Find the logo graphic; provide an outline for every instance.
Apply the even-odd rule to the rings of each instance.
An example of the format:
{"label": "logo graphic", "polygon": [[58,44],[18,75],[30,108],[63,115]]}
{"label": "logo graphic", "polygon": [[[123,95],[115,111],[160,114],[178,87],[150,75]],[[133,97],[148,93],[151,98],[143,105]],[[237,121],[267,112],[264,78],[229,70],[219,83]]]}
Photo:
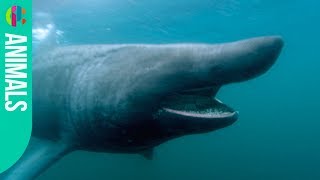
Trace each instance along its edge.
{"label": "logo graphic", "polygon": [[20,6],[13,6],[9,8],[6,13],[6,20],[8,24],[14,27],[16,27],[18,22],[22,22],[21,23],[23,26],[26,22],[26,19],[22,18],[23,15],[26,14],[26,9],[25,9]]}

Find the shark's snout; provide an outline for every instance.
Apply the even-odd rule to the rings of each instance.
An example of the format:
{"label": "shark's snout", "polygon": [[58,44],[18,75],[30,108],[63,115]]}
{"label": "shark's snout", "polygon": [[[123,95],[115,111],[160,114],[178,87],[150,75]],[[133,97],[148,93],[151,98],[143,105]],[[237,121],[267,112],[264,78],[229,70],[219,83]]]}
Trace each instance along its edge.
{"label": "shark's snout", "polygon": [[263,42],[262,43],[268,46],[270,46],[274,48],[274,49],[277,50],[278,55],[279,54],[284,44],[284,42],[281,36],[265,36],[267,37],[256,38],[258,41],[259,39]]}
{"label": "shark's snout", "polygon": [[274,64],[280,53],[284,44],[282,38],[279,36],[269,36],[263,37],[249,39],[235,42],[231,43],[222,44],[219,52],[215,52],[212,61],[214,61],[211,71],[211,75],[216,79],[216,84],[226,84],[228,83],[245,81],[256,77],[264,73]]}
{"label": "shark's snout", "polygon": [[249,44],[247,52],[248,50],[247,58],[243,61],[244,65],[243,76],[244,80],[246,80],[246,78],[250,79],[258,76],[264,73],[274,64],[280,53],[284,44],[282,38],[279,36],[271,36],[269,37],[265,37],[253,39],[252,40],[247,42]]}

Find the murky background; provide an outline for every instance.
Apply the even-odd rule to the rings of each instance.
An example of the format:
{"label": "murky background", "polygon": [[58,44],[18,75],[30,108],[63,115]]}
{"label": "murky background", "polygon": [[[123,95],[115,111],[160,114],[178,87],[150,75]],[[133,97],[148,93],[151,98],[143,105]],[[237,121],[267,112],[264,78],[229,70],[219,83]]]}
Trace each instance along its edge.
{"label": "murky background", "polygon": [[320,2],[316,0],[284,0],[280,1],[272,0],[155,0],[54,0],[50,1],[34,0],[33,19],[33,36],[34,54],[44,53],[54,47],[77,44],[157,43],[198,42],[210,43],[230,41],[262,35],[282,35],[286,44],[284,50],[275,66],[264,76],[244,83],[228,85],[219,92],[218,97],[232,107],[240,111],[240,119],[233,126],[208,134],[189,136],[173,140],[156,148],[155,160],[149,161],[138,155],[109,154],[82,152],[76,152],[65,157],[43,174],[38,180],[74,179],[79,180],[98,180],[102,179],[115,180],[135,179],[140,180],[172,180],[176,179],[187,180],[233,180],[237,179],[250,180],[320,180],[320,51],[319,47],[320,33]]}

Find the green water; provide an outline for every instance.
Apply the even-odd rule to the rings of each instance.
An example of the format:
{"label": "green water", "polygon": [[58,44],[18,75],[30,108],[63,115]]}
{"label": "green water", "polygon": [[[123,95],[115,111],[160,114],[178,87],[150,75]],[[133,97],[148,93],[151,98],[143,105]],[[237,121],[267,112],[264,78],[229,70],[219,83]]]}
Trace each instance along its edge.
{"label": "green water", "polygon": [[320,2],[316,0],[299,1],[295,0],[189,0],[107,0],[77,1],[73,0],[45,2],[34,0],[34,28],[47,30],[45,35],[34,39],[35,53],[47,47],[72,44],[133,43],[218,42],[230,41],[262,35],[282,35],[285,42],[285,47],[275,66],[266,74],[254,80],[242,83],[225,86],[219,91],[218,98],[240,112],[240,118],[233,126],[208,134],[188,136],[170,141],[156,148],[154,160],[148,161],[137,155],[109,154],[101,154],[85,152],[75,152],[65,157],[45,172],[38,180],[70,179],[75,180],[124,180],[128,179],[147,180],[276,180],[316,180],[320,179],[320,75],[320,20]]}

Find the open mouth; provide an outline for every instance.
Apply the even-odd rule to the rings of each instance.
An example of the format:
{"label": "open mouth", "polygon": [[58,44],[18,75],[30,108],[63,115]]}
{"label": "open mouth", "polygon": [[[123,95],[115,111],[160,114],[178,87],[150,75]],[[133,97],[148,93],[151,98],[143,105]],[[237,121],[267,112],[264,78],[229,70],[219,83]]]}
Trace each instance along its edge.
{"label": "open mouth", "polygon": [[167,112],[171,114],[175,114],[177,116],[196,119],[196,118],[203,119],[203,118],[210,119],[223,119],[227,118],[228,119],[232,118],[237,120],[238,112],[229,107],[221,102],[220,100],[216,99],[212,93],[211,89],[207,88],[203,88],[201,89],[191,90],[173,94],[165,98],[162,102],[162,110]]}

